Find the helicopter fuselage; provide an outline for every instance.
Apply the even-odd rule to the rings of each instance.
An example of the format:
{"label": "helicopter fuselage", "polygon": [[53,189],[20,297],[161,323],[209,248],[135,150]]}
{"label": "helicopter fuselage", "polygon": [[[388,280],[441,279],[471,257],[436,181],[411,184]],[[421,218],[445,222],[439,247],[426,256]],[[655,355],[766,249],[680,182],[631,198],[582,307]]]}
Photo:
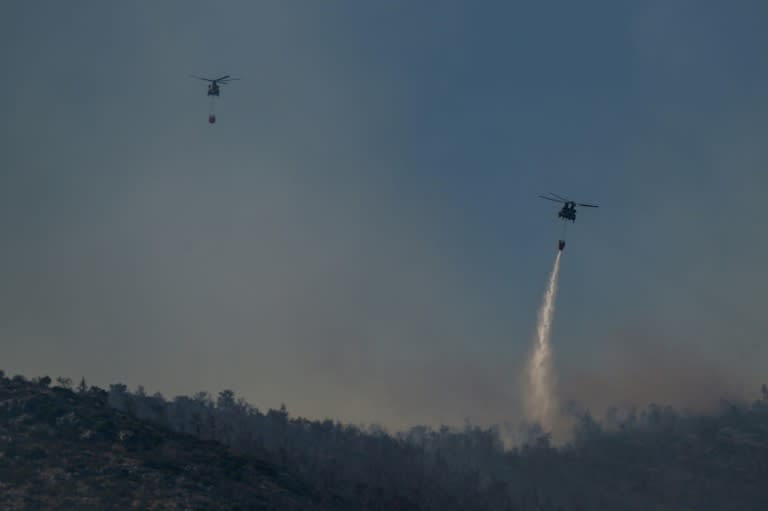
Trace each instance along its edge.
{"label": "helicopter fuselage", "polygon": [[558,212],[558,217],[561,218],[575,222],[576,216],[575,202],[566,202],[562,209]]}
{"label": "helicopter fuselage", "polygon": [[208,85],[208,90],[207,95],[210,96],[219,96],[219,86],[215,82]]}

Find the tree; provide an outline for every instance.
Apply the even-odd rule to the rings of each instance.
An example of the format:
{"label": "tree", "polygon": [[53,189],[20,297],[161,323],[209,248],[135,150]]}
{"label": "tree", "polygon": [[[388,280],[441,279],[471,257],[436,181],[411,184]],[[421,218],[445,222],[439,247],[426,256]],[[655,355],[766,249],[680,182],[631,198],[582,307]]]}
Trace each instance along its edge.
{"label": "tree", "polygon": [[48,376],[43,376],[38,379],[38,383],[42,386],[44,387],[48,387],[52,381],[50,377]]}
{"label": "tree", "polygon": [[236,402],[235,399],[235,393],[231,390],[227,389],[220,392],[217,401],[217,407],[225,410],[229,409],[234,408]]}
{"label": "tree", "polygon": [[202,421],[200,414],[196,412],[193,412],[190,419],[191,424],[195,433],[199,437],[201,437]]}
{"label": "tree", "polygon": [[212,405],[212,400],[208,392],[204,391],[199,392],[195,393],[192,399],[197,402],[207,407]]}
{"label": "tree", "polygon": [[110,384],[108,396],[108,402],[117,409],[124,411],[134,411],[132,396],[126,391],[128,390],[126,385],[122,383],[117,383],[115,384]]}
{"label": "tree", "polygon": [[72,379],[68,377],[63,377],[59,376],[56,380],[60,387],[62,387],[66,389],[71,389],[72,385]]}
{"label": "tree", "polygon": [[81,377],[80,383],[79,383],[77,388],[78,392],[82,394],[86,392],[87,392],[88,389],[86,381],[84,377]]}
{"label": "tree", "polygon": [[110,384],[110,392],[112,393],[121,394],[125,394],[127,391],[127,387],[125,384],[121,383],[118,383],[114,384]]}

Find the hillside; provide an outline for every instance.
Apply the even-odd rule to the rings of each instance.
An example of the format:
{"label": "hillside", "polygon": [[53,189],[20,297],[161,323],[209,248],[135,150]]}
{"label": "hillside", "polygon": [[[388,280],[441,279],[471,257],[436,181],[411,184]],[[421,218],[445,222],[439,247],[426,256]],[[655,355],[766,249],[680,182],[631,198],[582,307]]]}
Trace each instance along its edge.
{"label": "hillside", "polygon": [[467,426],[463,429],[418,427],[396,434],[329,421],[314,421],[290,416],[284,408],[263,413],[227,389],[214,398],[203,392],[191,397],[180,396],[169,401],[159,394],[149,396],[140,388],[131,393],[123,384],[112,385],[108,391],[84,385],[74,392],[66,379],[53,388],[48,377],[30,381],[18,376],[11,379],[0,377],[0,510],[116,509],[221,510],[254,509],[360,511],[408,510],[417,511],[527,511],[644,510],[751,511],[768,508],[768,391],[764,386],[761,399],[749,404],[724,403],[720,410],[707,415],[685,415],[671,408],[652,405],[642,410],[617,410],[601,422],[582,411],[571,444],[554,449],[542,431],[528,430],[530,441],[514,449],[504,449],[498,429]]}
{"label": "hillside", "polygon": [[504,511],[655,510],[743,510],[768,509],[768,391],[764,386],[760,399],[752,403],[723,403],[709,414],[689,414],[654,404],[642,409],[615,409],[602,420],[596,420],[586,411],[574,411],[575,424],[573,441],[564,447],[552,448],[546,435],[536,428],[521,430],[519,437],[529,439],[515,449],[504,449],[499,429],[468,426],[462,429],[417,427],[393,435],[377,428],[363,428],[328,420],[314,421],[288,415],[287,409],[261,411],[226,389],[215,398],[203,392],[191,397],[179,396],[170,401],[157,394],[149,396],[142,389],[132,392],[119,384],[110,387],[110,402],[117,407],[176,430],[223,442],[240,452],[258,453],[306,481],[334,509],[346,511],[399,509],[447,511],[472,510]]}
{"label": "hillside", "polygon": [[64,388],[48,386],[49,378],[33,383],[20,378],[10,379],[0,379],[0,509],[5,511],[54,510],[211,510],[308,510],[321,509],[304,486],[271,464],[254,457],[235,454],[220,444],[172,432],[109,407],[107,392],[96,389],[78,394]]}

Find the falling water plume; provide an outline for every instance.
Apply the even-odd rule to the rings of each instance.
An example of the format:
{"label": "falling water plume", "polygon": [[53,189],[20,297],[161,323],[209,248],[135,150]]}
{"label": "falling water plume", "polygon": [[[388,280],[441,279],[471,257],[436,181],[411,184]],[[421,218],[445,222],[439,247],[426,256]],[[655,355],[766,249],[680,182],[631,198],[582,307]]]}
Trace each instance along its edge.
{"label": "falling water plume", "polygon": [[535,343],[527,366],[527,384],[525,388],[524,402],[527,419],[534,422],[538,422],[545,431],[553,432],[557,425],[557,416],[558,410],[555,392],[555,379],[550,338],[551,327],[554,314],[560,264],[562,252],[558,251],[538,316]]}

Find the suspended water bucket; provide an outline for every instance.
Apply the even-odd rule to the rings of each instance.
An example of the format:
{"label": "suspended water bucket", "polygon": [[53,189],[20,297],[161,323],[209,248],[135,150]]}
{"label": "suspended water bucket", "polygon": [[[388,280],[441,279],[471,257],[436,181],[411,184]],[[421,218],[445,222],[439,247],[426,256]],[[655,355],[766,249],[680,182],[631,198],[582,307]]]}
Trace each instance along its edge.
{"label": "suspended water bucket", "polygon": [[216,116],[212,114],[210,115],[209,116],[208,121],[210,124],[214,124],[216,121]]}

